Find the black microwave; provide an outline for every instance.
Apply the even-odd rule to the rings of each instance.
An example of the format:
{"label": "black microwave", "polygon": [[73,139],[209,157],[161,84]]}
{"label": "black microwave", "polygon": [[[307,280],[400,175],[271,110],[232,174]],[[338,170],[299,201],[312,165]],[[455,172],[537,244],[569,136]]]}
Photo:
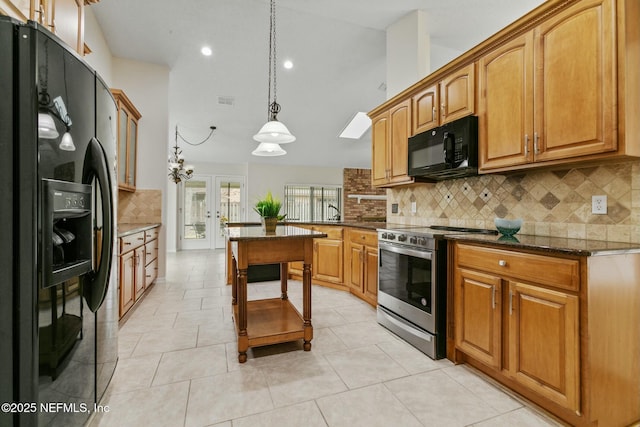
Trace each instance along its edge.
{"label": "black microwave", "polygon": [[417,181],[424,181],[431,182],[477,175],[478,169],[478,116],[468,116],[418,134],[408,139],[408,175],[416,178]]}

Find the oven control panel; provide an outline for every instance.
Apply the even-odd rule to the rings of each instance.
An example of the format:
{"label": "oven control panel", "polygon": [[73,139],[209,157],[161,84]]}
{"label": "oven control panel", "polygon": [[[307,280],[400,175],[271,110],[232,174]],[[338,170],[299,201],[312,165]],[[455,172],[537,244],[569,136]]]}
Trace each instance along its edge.
{"label": "oven control panel", "polygon": [[409,247],[414,247],[424,249],[428,249],[433,248],[434,244],[433,245],[434,237],[432,236],[422,236],[412,233],[393,231],[380,231],[378,234],[379,242],[387,242]]}

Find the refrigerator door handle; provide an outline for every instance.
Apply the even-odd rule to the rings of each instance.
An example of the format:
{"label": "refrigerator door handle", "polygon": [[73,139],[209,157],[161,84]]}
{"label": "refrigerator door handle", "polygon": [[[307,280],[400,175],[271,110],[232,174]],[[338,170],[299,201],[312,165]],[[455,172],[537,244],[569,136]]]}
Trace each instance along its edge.
{"label": "refrigerator door handle", "polygon": [[83,183],[90,184],[95,177],[101,194],[102,204],[103,233],[102,237],[100,261],[96,270],[82,276],[82,291],[88,306],[92,312],[96,312],[102,304],[105,298],[110,278],[113,253],[114,225],[113,210],[113,196],[111,178],[106,154],[101,144],[96,138],[91,138],[85,157],[83,175]]}

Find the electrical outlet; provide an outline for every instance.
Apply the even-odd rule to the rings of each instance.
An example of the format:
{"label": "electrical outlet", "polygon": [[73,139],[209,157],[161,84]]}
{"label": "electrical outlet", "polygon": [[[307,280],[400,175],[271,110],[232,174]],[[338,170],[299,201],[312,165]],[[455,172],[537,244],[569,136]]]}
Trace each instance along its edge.
{"label": "electrical outlet", "polygon": [[607,214],[607,197],[606,195],[603,195],[599,196],[592,196],[592,214]]}
{"label": "electrical outlet", "polygon": [[417,211],[417,203],[415,202],[411,202],[411,213],[415,214]]}

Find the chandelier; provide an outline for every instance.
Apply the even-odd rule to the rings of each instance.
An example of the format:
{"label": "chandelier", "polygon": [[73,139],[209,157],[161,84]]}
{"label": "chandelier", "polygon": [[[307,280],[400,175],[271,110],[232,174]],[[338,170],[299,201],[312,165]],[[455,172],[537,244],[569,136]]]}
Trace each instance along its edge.
{"label": "chandelier", "polygon": [[170,180],[177,184],[184,180],[187,181],[193,177],[194,167],[191,165],[185,165],[185,160],[182,151],[178,145],[178,136],[184,142],[193,146],[198,146],[209,140],[216,128],[215,126],[210,126],[210,133],[205,139],[197,143],[192,143],[186,140],[178,131],[178,127],[176,124],[175,133],[175,146],[173,147],[173,151],[170,155],[168,160],[169,164],[169,173],[168,175]]}
{"label": "chandelier", "polygon": [[281,111],[281,106],[277,103],[276,84],[276,69],[277,65],[276,54],[276,25],[275,0],[270,0],[270,23],[269,46],[269,69],[268,92],[268,115],[267,122],[253,138],[261,144],[251,154],[261,156],[277,156],[286,154],[286,151],[281,148],[279,144],[294,142],[296,139],[289,131],[285,125],[277,120],[277,114]]}

